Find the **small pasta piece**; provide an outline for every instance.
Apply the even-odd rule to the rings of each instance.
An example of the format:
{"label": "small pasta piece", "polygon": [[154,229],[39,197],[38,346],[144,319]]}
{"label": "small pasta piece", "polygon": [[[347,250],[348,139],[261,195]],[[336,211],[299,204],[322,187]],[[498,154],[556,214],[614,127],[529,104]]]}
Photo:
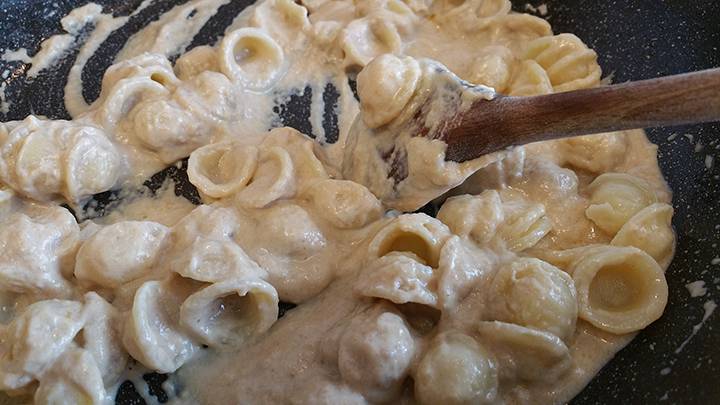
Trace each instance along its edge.
{"label": "small pasta piece", "polygon": [[587,188],[590,195],[590,204],[585,212],[586,217],[592,221],[601,229],[611,236],[615,235],[626,222],[639,211],[657,201],[656,195],[645,181],[637,177],[621,173],[605,173],[596,178]]}
{"label": "small pasta piece", "polygon": [[508,89],[508,95],[513,96],[530,96],[548,94],[553,93],[553,88],[550,80],[545,71],[537,62],[530,60],[525,60],[516,69]]}
{"label": "small pasta piece", "polygon": [[4,291],[35,295],[42,297],[66,297],[72,295],[73,287],[63,276],[70,275],[78,242],[79,228],[72,214],[62,207],[35,206],[24,212],[15,212],[7,218],[0,219],[0,288]]}
{"label": "small pasta piece", "polygon": [[499,268],[489,289],[488,310],[491,319],[515,324],[548,332],[568,341],[574,332],[578,309],[575,287],[572,278],[566,273],[550,264],[534,258],[519,258]]}
{"label": "small pasta piece", "polygon": [[447,332],[436,337],[431,346],[422,358],[414,375],[415,382],[414,386],[415,398],[420,405],[429,404],[485,404],[494,403],[498,393],[498,378],[496,366],[488,351],[471,337],[458,332]]}
{"label": "small pasta piece", "polygon": [[289,155],[293,163],[294,171],[298,190],[303,189],[307,184],[311,184],[315,181],[321,179],[326,179],[329,177],[321,160],[315,150],[319,145],[315,142],[295,129],[289,127],[273,128],[266,136],[261,146],[261,149],[271,149],[275,147],[279,147],[285,150]]}
{"label": "small pasta piece", "polygon": [[187,81],[204,71],[212,71],[219,72],[220,68],[218,62],[218,58],[217,51],[211,46],[204,45],[195,47],[178,58],[175,64],[174,70],[180,80]]}
{"label": "small pasta piece", "polygon": [[401,316],[391,312],[383,312],[382,307],[370,309],[370,313],[363,314],[353,319],[341,338],[338,351],[338,363],[340,374],[345,382],[351,387],[361,393],[368,401],[385,403],[398,398],[415,354],[415,343],[406,323]]}
{"label": "small pasta piece", "polygon": [[473,248],[470,244],[464,241],[458,236],[452,236],[443,246],[440,253],[440,259],[437,274],[437,292],[439,307],[445,311],[453,311],[462,300],[476,287],[488,281],[495,266],[495,255],[487,251]]}
{"label": "small pasta piece", "polygon": [[561,34],[557,35],[539,38],[532,41],[528,44],[524,57],[537,62],[546,71],[555,92],[561,92],[599,86],[601,70],[597,62],[597,54],[586,46],[579,38],[572,34]]}
{"label": "small pasta piece", "polygon": [[651,256],[639,249],[632,247],[620,247],[608,246],[603,249],[593,249],[573,264],[571,270],[577,291],[580,318],[605,331],[616,334],[630,333],[643,329],[661,316],[667,302],[668,294],[668,286],[662,269]]}
{"label": "small pasta piece", "polygon": [[398,116],[413,96],[421,76],[420,64],[412,57],[399,57],[389,54],[385,54],[374,58],[357,76],[357,87],[362,115],[362,119],[368,128],[376,128],[388,123]]}
{"label": "small pasta piece", "polygon": [[440,250],[445,242],[451,235],[449,229],[441,222],[424,214],[405,214],[396,218],[378,232],[371,241],[369,247],[369,257],[372,259],[381,257],[392,252],[408,252],[413,254],[419,262],[434,268],[438,265]]}
{"label": "small pasta piece", "polygon": [[63,352],[71,345],[73,340],[83,326],[85,320],[81,302],[54,299],[39,301],[30,305],[17,317],[7,327],[4,338],[10,345],[0,356],[0,366],[5,370],[19,376],[26,376],[16,381],[20,386],[7,388],[19,388],[23,385],[30,382],[30,377],[37,378],[43,375]]}
{"label": "small pasta piece", "polygon": [[355,182],[344,180],[326,179],[313,183],[304,194],[309,200],[316,214],[322,217],[336,227],[342,229],[350,229],[359,228],[379,219],[383,213],[382,204],[367,188]]}
{"label": "small pasta piece", "polygon": [[262,208],[277,200],[288,198],[294,195],[296,190],[296,183],[293,163],[291,157],[285,149],[276,146],[260,152],[256,170],[246,187],[239,192],[236,196],[237,201],[244,207],[251,208]]}
{"label": "small pasta piece", "polygon": [[495,346],[499,367],[504,376],[512,377],[530,381],[555,382],[558,377],[567,372],[572,364],[572,360],[568,348],[559,337],[553,334],[509,323],[497,321],[482,322],[479,326],[479,332],[484,340]]}
{"label": "small pasta piece", "polygon": [[263,333],[269,329],[277,319],[278,313],[278,298],[277,293],[271,285],[259,279],[232,279],[215,283],[189,296],[182,304],[179,317],[180,323],[196,340],[213,348],[236,349],[254,337]]}
{"label": "small pasta piece", "polygon": [[250,25],[262,29],[268,33],[270,37],[278,39],[282,44],[291,44],[303,39],[302,32],[310,28],[310,21],[308,17],[308,9],[302,5],[296,3],[292,0],[269,0],[256,5],[250,18]]}
{"label": "small pasta piece", "polygon": [[75,138],[71,141],[64,155],[64,163],[63,167],[65,188],[63,195],[71,202],[81,201],[94,194],[109,190],[116,185],[121,176],[123,165],[122,157],[114,145],[98,130],[87,129],[76,134]]}
{"label": "small pasta piece", "polygon": [[109,131],[114,130],[121,121],[130,115],[131,111],[143,101],[153,100],[154,102],[167,97],[170,93],[166,87],[148,77],[130,77],[117,81],[105,96],[98,100],[99,106],[95,111],[97,120],[103,128]]}
{"label": "small pasta piece", "polygon": [[225,36],[220,44],[219,53],[219,61],[220,69],[229,79],[242,84],[245,88],[255,91],[262,91],[267,89],[280,79],[284,73],[285,58],[282,48],[269,36],[262,29],[252,28],[240,28]]}
{"label": "small pasta piece", "polygon": [[536,204],[530,203],[522,199],[515,199],[504,202],[503,207],[505,221],[498,228],[497,234],[505,243],[507,248],[514,252],[520,252],[534,246],[551,231],[552,225],[545,212],[545,207],[541,204]]}
{"label": "small pasta piece", "polygon": [[340,44],[345,54],[345,66],[357,66],[364,67],[374,58],[380,55],[385,54],[399,53],[402,45],[402,39],[397,28],[392,22],[385,18],[369,16],[351,22],[340,33]]}
{"label": "small pasta piece", "polygon": [[433,269],[420,262],[421,261],[415,254],[406,252],[391,252],[370,263],[361,275],[355,286],[356,291],[364,296],[386,299],[396,304],[414,303],[433,307],[437,307],[437,296],[433,290],[434,284]]}
{"label": "small pasta piece", "polygon": [[92,355],[101,374],[104,385],[109,387],[118,383],[128,361],[128,356],[122,346],[121,335],[122,315],[116,308],[94,292],[90,292],[85,295],[85,302],[84,309],[86,320],[82,330],[83,349]]}
{"label": "small pasta piece", "polygon": [[472,63],[468,80],[474,84],[483,85],[493,88],[497,92],[502,94],[506,91],[509,84],[514,66],[518,63],[511,50],[506,47],[497,45],[493,45],[481,49]]}
{"label": "small pasta piece", "polygon": [[663,203],[655,203],[643,209],[636,214],[627,222],[622,227],[611,241],[611,245],[618,246],[632,246],[644,251],[654,258],[660,264],[666,264],[673,252],[675,237],[672,226],[673,207]]}
{"label": "small pasta piece", "polygon": [[172,227],[170,235],[171,239],[169,243],[174,247],[178,247],[183,250],[200,236],[208,239],[217,240],[231,240],[238,227],[238,218],[234,211],[230,209],[213,205],[200,205],[176,224]]}
{"label": "small pasta piece", "polygon": [[199,119],[172,101],[162,100],[151,100],[138,103],[133,112],[133,135],[140,143],[145,148],[156,153],[163,163],[169,164],[187,156],[195,149],[208,143],[211,138],[210,132]]}
{"label": "small pasta piece", "polygon": [[256,170],[258,151],[255,146],[246,146],[230,142],[207,145],[192,152],[189,159],[187,172],[190,182],[197,187],[200,192],[212,198],[221,198],[226,197],[237,192],[248,184]]}
{"label": "small pasta piece", "polygon": [[298,303],[316,295],[330,283],[335,270],[334,252],[330,247],[335,245],[331,243],[306,210],[295,204],[286,203],[275,205],[264,211],[258,218],[257,228],[263,231],[249,237],[245,235],[238,238],[242,245],[248,244],[255,247],[251,253],[261,267],[268,271],[268,281],[276,288],[281,299],[286,302]]}
{"label": "small pasta piece", "polygon": [[559,141],[560,146],[563,158],[571,165],[576,168],[588,171],[592,173],[603,173],[612,171],[625,160],[628,143],[626,132],[611,132],[607,133],[569,138]]}
{"label": "small pasta piece", "polygon": [[116,288],[124,284],[148,275],[152,271],[158,255],[169,232],[168,228],[158,223],[147,221],[121,221],[101,229],[87,240],[80,248],[77,255],[77,260],[74,274],[80,280],[89,281],[102,287]]}
{"label": "small pasta piece", "polygon": [[60,357],[47,374],[43,375],[34,396],[34,403],[39,404],[70,405],[84,404],[91,405],[100,405],[107,404],[108,399],[100,371],[93,356],[87,351],[76,347],[71,347]]}
{"label": "small pasta piece", "polygon": [[102,91],[99,100],[103,100],[115,91],[115,87],[117,83],[124,79],[132,78],[149,79],[165,87],[169,90],[173,90],[180,82],[175,75],[171,64],[164,55],[155,53],[145,53],[126,60],[121,61],[110,66],[104,74],[101,87]]}
{"label": "small pasta piece", "polygon": [[170,266],[173,271],[186,278],[204,282],[219,282],[227,279],[243,277],[254,278],[267,278],[267,273],[261,268],[232,240],[215,240],[198,236],[191,245],[186,245],[174,250],[179,252],[171,262]]}
{"label": "small pasta piece", "polygon": [[124,347],[132,357],[151,369],[163,373],[174,372],[190,358],[197,348],[190,338],[181,328],[179,324],[179,315],[181,304],[190,293],[191,285],[181,280],[170,280],[165,282],[155,281],[147,281],[138,288],[134,298],[132,308],[128,314],[124,326],[122,339]]}
{"label": "small pasta piece", "polygon": [[285,204],[276,206],[264,213],[262,224],[265,233],[260,238],[264,246],[272,246],[271,251],[275,254],[303,261],[311,257],[327,246],[328,243],[323,233],[317,226],[306,210],[296,204]]}
{"label": "small pasta piece", "polygon": [[452,197],[445,201],[438,213],[437,218],[448,226],[453,233],[462,237],[468,237],[480,244],[486,244],[495,237],[497,228],[506,220],[499,193],[494,190],[487,190],[476,196],[466,195]]}
{"label": "small pasta piece", "polygon": [[84,201],[89,196],[112,188],[120,177],[123,166],[121,155],[102,130],[91,126],[82,125],[69,121],[55,121],[41,120],[30,116],[16,126],[7,136],[7,140],[0,147],[0,180],[22,195],[40,201],[57,201],[61,197],[70,202]]}
{"label": "small pasta piece", "polygon": [[172,95],[172,100],[180,106],[180,111],[185,111],[191,117],[201,123],[208,125],[212,128],[216,124],[229,121],[237,121],[242,119],[245,109],[239,107],[244,104],[240,97],[244,92],[238,91],[237,87],[225,74],[212,71],[203,71],[179,88]]}

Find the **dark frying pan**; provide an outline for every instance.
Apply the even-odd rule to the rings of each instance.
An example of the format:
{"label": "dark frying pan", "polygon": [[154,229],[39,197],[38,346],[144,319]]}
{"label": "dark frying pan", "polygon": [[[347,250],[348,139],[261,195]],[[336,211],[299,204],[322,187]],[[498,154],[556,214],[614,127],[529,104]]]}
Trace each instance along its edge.
{"label": "dark frying pan", "polygon": [[[659,145],[660,165],[674,192],[674,225],[678,234],[677,254],[667,274],[671,297],[664,316],[645,330],[625,349],[616,356],[572,403],[577,404],[631,403],[654,403],[705,404],[720,399],[720,334],[716,331],[720,314],[716,313],[705,320],[704,326],[694,331],[693,327],[703,320],[705,301],[720,300],[720,263],[712,264],[720,252],[720,171],[715,165],[706,166],[706,155],[720,163],[720,124],[649,130],[650,138]],[[615,83],[720,66],[720,2],[713,0],[678,1],[636,0],[614,1],[578,0],[532,0],[531,6],[547,4],[547,17],[556,32],[573,32],[598,51],[605,75],[612,74]],[[23,118],[30,112],[54,118],[69,118],[62,103],[63,87],[76,53],[71,52],[52,69],[31,80],[24,78],[27,67],[23,63],[0,61],[0,73],[9,69],[9,75],[2,79],[7,85],[6,96],[13,102],[7,115],[0,114],[0,121]],[[87,0],[3,0],[0,5],[0,55],[6,49],[27,48],[32,56],[42,40],[60,31],[59,19]],[[183,0],[156,0],[153,4],[131,18],[102,44],[83,72],[83,96],[90,102],[97,97],[102,74],[128,37]],[[191,46],[214,43],[235,15],[250,4],[253,0],[229,0],[195,37]],[[275,107],[280,122],[309,133],[309,94],[299,89],[287,104]],[[155,190],[167,176],[177,181],[177,193],[199,204],[199,198],[182,168],[171,167],[149,179],[146,185]],[[94,0],[117,15],[127,15],[137,8],[141,0]],[[127,381],[116,397],[117,404],[140,404],[144,402]],[[168,400],[160,385],[167,377],[151,373],[145,376],[152,394],[162,403]],[[692,298],[684,284],[704,279],[708,290],[705,296]],[[112,205],[113,193],[96,196],[93,204],[100,208]],[[323,96],[331,105],[337,97],[335,89],[328,85]],[[333,116],[325,119],[326,132],[337,132]],[[526,1],[513,1],[515,10],[526,11]],[[281,313],[291,307],[283,305]]]}

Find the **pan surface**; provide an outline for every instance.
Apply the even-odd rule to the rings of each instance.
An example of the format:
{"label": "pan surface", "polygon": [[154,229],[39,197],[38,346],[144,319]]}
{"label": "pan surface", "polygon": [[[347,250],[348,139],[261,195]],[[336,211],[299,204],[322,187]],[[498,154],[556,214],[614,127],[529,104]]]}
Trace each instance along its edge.
{"label": "pan surface", "polygon": [[[670,295],[665,315],[646,329],[608,364],[581,394],[573,400],[572,404],[631,403],[657,403],[702,404],[720,397],[720,311],[712,313],[712,303],[720,301],[720,171],[720,123],[649,131],[650,139],[658,145],[660,165],[674,193],[673,204],[676,211],[673,222],[678,235],[677,254],[667,273]],[[720,3],[713,0],[677,1],[637,0],[615,1],[578,0],[513,1],[515,11],[532,12],[549,20],[555,32],[573,32],[598,52],[605,77],[611,75],[615,83],[720,66]],[[0,59],[0,83],[10,104],[7,113],[0,112],[0,121],[20,119],[31,113],[52,118],[70,118],[63,104],[63,89],[77,52],[70,51],[54,66],[32,79],[27,79],[28,64]],[[0,56],[7,50],[26,48],[32,56],[43,40],[60,31],[60,19],[76,7],[88,3],[82,0],[4,0],[0,5]],[[89,61],[90,69],[83,76],[83,95],[89,102],[97,96],[102,73],[130,36],[176,5],[188,0],[155,0],[152,4],[133,16],[104,42]],[[212,44],[236,14],[254,1],[250,0],[228,0],[193,39],[192,45]],[[176,192],[199,204],[197,192],[188,182],[182,167],[174,166],[148,180],[148,188],[158,187],[167,175],[178,184]],[[295,97],[286,106],[278,106],[282,122],[302,130],[307,118],[302,97]],[[140,0],[95,0],[108,12],[118,15],[129,15],[140,5]],[[160,386],[166,377],[154,374],[145,377],[152,395],[161,403],[169,400]],[[116,399],[118,404],[140,404],[144,402],[131,385],[124,384]],[[703,280],[708,292],[692,298],[685,284]],[[95,198],[101,207],[113,199],[111,192]]]}

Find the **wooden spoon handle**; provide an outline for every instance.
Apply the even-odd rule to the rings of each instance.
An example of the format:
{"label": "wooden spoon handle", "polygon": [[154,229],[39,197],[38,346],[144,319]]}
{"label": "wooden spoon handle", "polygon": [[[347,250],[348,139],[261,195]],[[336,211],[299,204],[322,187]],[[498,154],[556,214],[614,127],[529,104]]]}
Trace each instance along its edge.
{"label": "wooden spoon handle", "polygon": [[720,67],[697,72],[576,91],[531,97],[509,97],[501,96],[489,102],[479,102],[460,117],[456,124],[448,131],[445,139],[448,144],[446,159],[460,162],[511,146],[546,140],[619,130],[667,126],[714,121],[720,121]]}

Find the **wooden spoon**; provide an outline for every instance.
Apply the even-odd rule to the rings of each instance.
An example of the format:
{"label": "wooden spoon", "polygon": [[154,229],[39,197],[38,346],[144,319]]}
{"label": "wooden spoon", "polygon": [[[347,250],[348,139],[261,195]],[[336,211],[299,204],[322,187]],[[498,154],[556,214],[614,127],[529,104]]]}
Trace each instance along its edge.
{"label": "wooden spoon", "polygon": [[[345,178],[365,185],[388,206],[410,212],[461,183],[469,175],[465,169],[455,169],[436,160],[435,152],[415,152],[423,155],[413,155],[407,148],[418,137],[429,139],[428,148],[437,148],[437,140],[444,141],[444,161],[460,162],[473,161],[467,168],[475,171],[498,157],[490,154],[511,146],[568,137],[612,131],[714,121],[720,121],[720,68],[673,76],[542,96],[516,97],[497,95],[491,89],[464,82],[437,62],[425,60],[420,63],[424,70],[413,96],[396,118],[384,124],[368,127],[362,109],[347,136],[342,170]],[[375,97],[367,100],[371,113],[390,108],[397,91],[380,91],[368,94]],[[437,165],[437,170],[422,165]],[[390,98],[385,100],[377,94]]]}
{"label": "wooden spoon", "polygon": [[446,160],[462,162],[515,145],[582,135],[621,130],[668,126],[715,121],[720,121],[720,67],[697,72],[555,94],[527,97],[498,96],[491,101],[481,100],[474,103],[469,109],[458,115],[451,117],[452,121],[443,126],[445,134],[436,134],[433,139],[444,139],[447,144]]}

